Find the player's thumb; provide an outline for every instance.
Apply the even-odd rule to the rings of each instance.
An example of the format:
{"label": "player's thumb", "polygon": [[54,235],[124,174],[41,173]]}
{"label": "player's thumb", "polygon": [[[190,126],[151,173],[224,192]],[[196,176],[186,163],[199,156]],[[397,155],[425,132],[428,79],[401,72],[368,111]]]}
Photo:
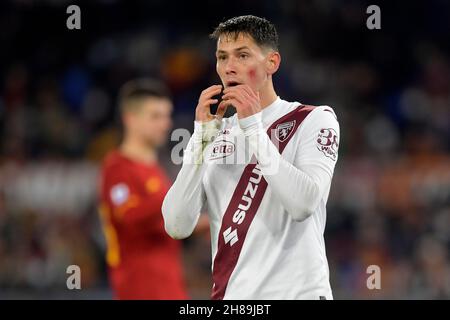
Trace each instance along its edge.
{"label": "player's thumb", "polygon": [[225,101],[221,101],[218,106],[216,113],[216,118],[220,119],[219,120],[223,118],[223,116],[225,113],[228,107],[228,105]]}

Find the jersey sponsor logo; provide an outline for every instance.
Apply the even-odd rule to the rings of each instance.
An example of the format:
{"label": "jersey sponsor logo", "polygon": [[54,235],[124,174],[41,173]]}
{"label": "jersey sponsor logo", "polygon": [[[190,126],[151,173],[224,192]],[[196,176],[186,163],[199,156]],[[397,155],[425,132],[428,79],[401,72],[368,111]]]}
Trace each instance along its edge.
{"label": "jersey sponsor logo", "polygon": [[320,151],[326,156],[330,158],[335,161],[336,161],[337,157],[337,153],[339,145],[337,138],[337,134],[335,130],[332,128],[324,128],[319,131],[319,132],[317,140],[317,147],[319,151]]}
{"label": "jersey sponsor logo", "polygon": [[123,204],[128,200],[129,196],[129,190],[128,186],[124,183],[120,183],[115,185],[111,188],[110,193],[111,200],[114,205],[119,206]]}
{"label": "jersey sponsor logo", "polygon": [[[229,280],[238,262],[242,248],[251,224],[256,215],[263,198],[268,185],[261,172],[254,155],[251,161],[245,168],[238,182],[224,214],[222,220],[222,224],[219,232],[217,250],[213,263],[213,282],[214,284],[211,298],[215,300],[224,298]],[[302,105],[279,119],[271,125],[267,131],[269,138],[275,130],[274,136],[281,133],[278,137],[284,140],[276,145],[281,154],[284,150],[294,133],[305,118],[315,108],[312,106],[306,106]]]}
{"label": "jersey sponsor logo", "polygon": [[[258,189],[258,186],[262,179],[262,174],[257,164],[253,169],[247,185],[243,194],[239,202],[237,209],[233,215],[232,220],[233,224],[239,225],[243,223],[246,217],[247,212],[251,206],[254,198]],[[226,245],[230,242],[230,246],[232,246],[239,240],[237,234],[237,230],[231,231],[231,226],[223,232],[223,236]]]}
{"label": "jersey sponsor logo", "polygon": [[225,243],[226,244],[230,243],[230,246],[232,246],[239,240],[238,238],[237,231],[235,228],[233,231],[231,227],[230,227],[224,231],[223,234],[224,239]]}
{"label": "jersey sponsor logo", "polygon": [[278,141],[282,142],[289,138],[289,137],[292,133],[295,126],[296,121],[294,120],[283,123],[279,124],[278,124],[275,129],[275,135]]}
{"label": "jersey sponsor logo", "polygon": [[214,160],[227,157],[228,156],[234,153],[235,149],[235,145],[233,142],[225,140],[219,140],[214,142],[211,149],[210,160]]}

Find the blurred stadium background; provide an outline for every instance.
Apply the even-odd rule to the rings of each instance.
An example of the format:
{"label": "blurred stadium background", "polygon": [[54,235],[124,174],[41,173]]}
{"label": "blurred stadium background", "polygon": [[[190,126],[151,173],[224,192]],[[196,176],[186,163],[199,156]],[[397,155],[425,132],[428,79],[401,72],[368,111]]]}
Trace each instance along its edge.
{"label": "blurred stadium background", "polygon": [[[395,1],[380,2],[324,0],[312,1],[284,1],[256,0],[196,2],[166,0],[136,1],[97,0],[85,1],[41,0],[5,0],[0,6],[0,299],[20,298],[31,299],[107,299],[111,297],[103,258],[104,241],[96,208],[96,188],[99,163],[103,155],[117,144],[120,134],[115,100],[119,86],[131,77],[148,75],[164,78],[174,93],[174,128],[193,129],[194,110],[200,91],[219,80],[215,73],[214,43],[207,38],[218,22],[235,15],[250,14],[263,16],[275,22],[279,32],[282,66],[274,80],[282,98],[310,104],[329,104],[335,108],[341,125],[340,155],[328,204],[328,219],[325,237],[335,299],[450,299],[450,289],[450,2],[443,0],[405,2]],[[210,298],[210,259],[209,239],[193,238],[184,242],[184,266],[190,294],[195,299]],[[66,290],[66,267],[71,264],[80,265],[82,272],[82,291]],[[381,6],[381,30],[368,31],[366,8],[370,3]],[[382,290],[368,290],[366,267],[373,264],[381,266]],[[81,9],[81,30],[68,31],[66,7],[77,3]],[[161,159],[174,179],[179,168],[170,162],[171,141],[162,152]]]}

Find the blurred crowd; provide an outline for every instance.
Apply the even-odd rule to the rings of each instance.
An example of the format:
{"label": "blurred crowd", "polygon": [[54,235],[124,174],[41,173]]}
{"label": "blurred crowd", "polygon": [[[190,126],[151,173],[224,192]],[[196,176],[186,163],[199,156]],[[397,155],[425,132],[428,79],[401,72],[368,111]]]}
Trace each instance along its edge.
{"label": "blurred crowd", "polygon": [[[0,5],[0,187],[0,299],[14,297],[71,297],[65,286],[67,265],[78,264],[82,271],[82,298],[109,298],[104,259],[104,242],[96,204],[98,167],[102,157],[120,141],[120,126],[116,104],[117,90],[123,82],[138,75],[164,78],[174,95],[174,128],[193,129],[194,110],[200,91],[219,80],[215,72],[215,44],[207,37],[217,23],[228,17],[249,13],[266,17],[275,23],[279,31],[282,65],[274,80],[279,95],[286,100],[334,107],[342,128],[339,155],[328,204],[328,219],[325,234],[333,290],[336,299],[450,299],[450,74],[450,3],[436,0],[406,5],[407,9],[391,2],[381,3],[382,30],[366,29],[366,4],[362,1],[260,1],[244,0],[239,5],[222,0],[213,4],[181,4],[174,11],[171,3],[138,1],[133,5],[117,1],[92,1],[81,4],[82,29],[69,31],[65,26],[65,2],[6,1]],[[184,241],[185,275],[192,298],[208,298],[211,285],[209,239],[195,238]],[[180,168],[170,161],[170,152],[176,141],[168,141],[159,158],[173,179]],[[381,290],[369,290],[366,285],[369,265],[378,265],[381,271]],[[199,18],[197,8],[212,14]]]}

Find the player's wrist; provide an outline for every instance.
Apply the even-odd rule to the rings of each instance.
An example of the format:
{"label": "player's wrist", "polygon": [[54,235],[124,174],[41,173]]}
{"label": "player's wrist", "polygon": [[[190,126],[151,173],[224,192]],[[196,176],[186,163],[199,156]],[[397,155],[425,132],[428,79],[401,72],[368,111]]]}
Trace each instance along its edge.
{"label": "player's wrist", "polygon": [[239,125],[245,136],[248,136],[256,134],[262,130],[263,130],[262,115],[261,111],[257,113],[239,120]]}
{"label": "player's wrist", "polygon": [[211,142],[214,137],[216,136],[218,131],[219,131],[221,122],[217,119],[214,119],[207,122],[194,121],[194,134],[197,139],[201,139],[202,142]]}

